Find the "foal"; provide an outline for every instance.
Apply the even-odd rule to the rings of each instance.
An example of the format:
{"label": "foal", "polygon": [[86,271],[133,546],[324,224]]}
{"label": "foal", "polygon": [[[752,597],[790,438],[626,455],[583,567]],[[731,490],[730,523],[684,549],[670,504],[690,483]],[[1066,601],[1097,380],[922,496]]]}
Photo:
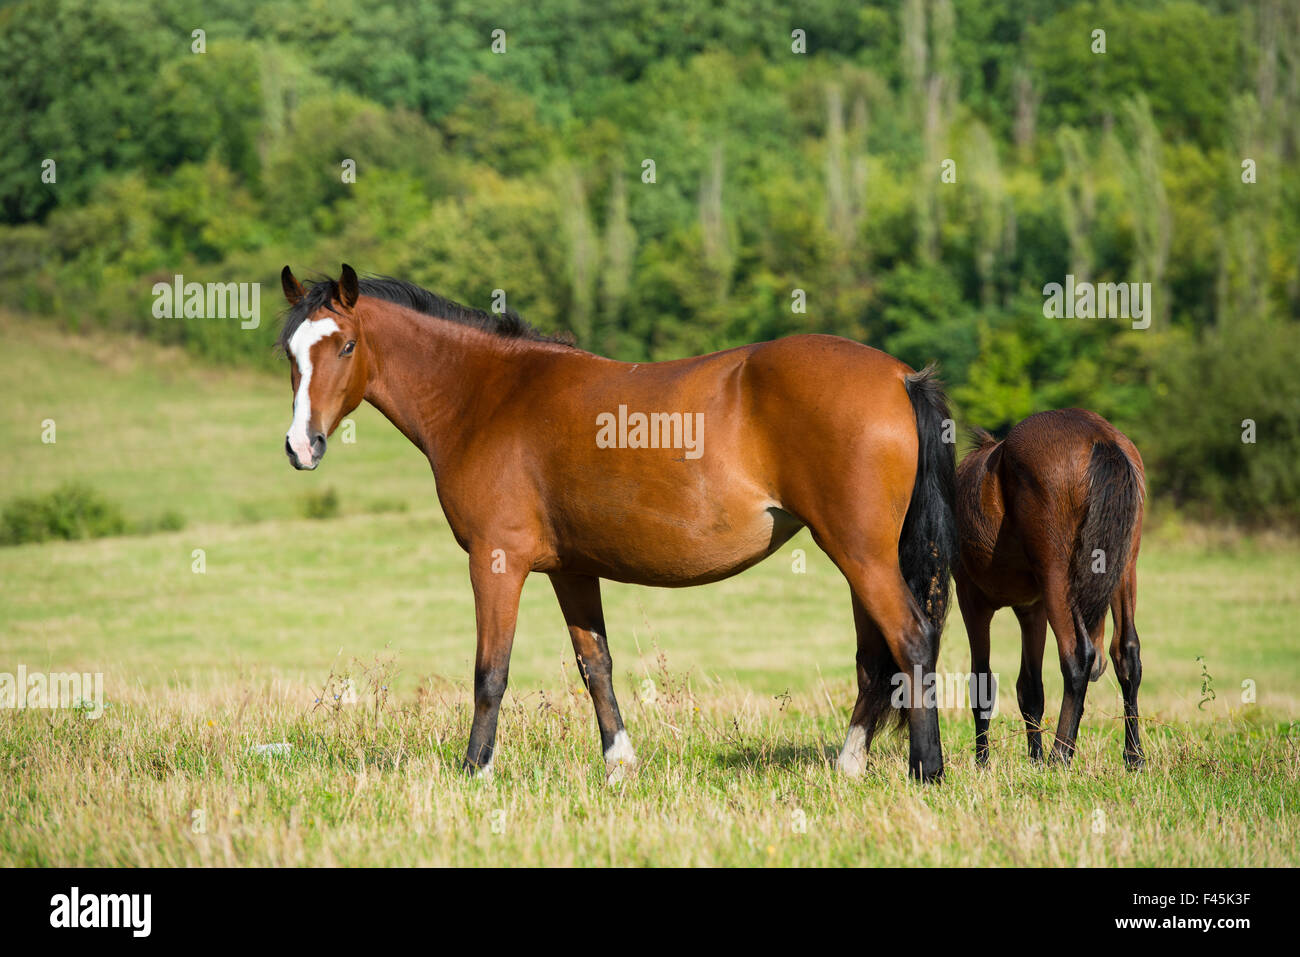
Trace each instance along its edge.
{"label": "foal", "polygon": [[[1087,410],[1068,409],[1036,413],[1015,426],[1001,443],[981,429],[973,433],[978,446],[958,466],[956,510],[961,555],[954,570],[958,602],[970,642],[973,687],[982,677],[984,688],[993,688],[989,662],[989,625],[995,610],[1011,605],[1022,628],[1022,661],[1017,687],[1019,706],[1026,724],[1030,759],[1042,759],[1041,726],[1044,707],[1042,660],[1048,623],[1055,634],[1065,684],[1053,755],[1067,764],[1072,756],[1083,710],[1087,680],[1097,680],[1105,670],[1104,619],[1108,605],[1115,623],[1110,650],[1123,695],[1125,719],[1124,760],[1129,767],[1141,767],[1144,759],[1139,737],[1137,697],[1142,671],[1134,614],[1145,480],[1141,457],[1131,441],[1099,415]],[[989,701],[973,701],[977,761],[988,760]]]}
{"label": "foal", "polygon": [[281,278],[290,309],[280,340],[288,355],[295,410],[284,448],[294,467],[314,470],[325,453],[327,436],[363,399],[375,406],[428,457],[451,532],[468,554],[477,625],[473,720],[464,764],[473,772],[491,770],[499,709],[506,685],[521,588],[528,573],[550,577],[592,698],[608,768],[615,775],[636,760],[616,703],[600,593],[600,579],[674,587],[718,581],[760,562],[806,525],[849,582],[857,636],[858,694],[839,768],[860,775],[876,725],[887,715],[898,674],[910,733],[909,772],[926,781],[943,773],[936,703],[911,687],[913,674],[932,681],[955,550],[953,446],[944,440],[951,423],[938,382],[883,353],[841,338],[805,335],[664,363],[620,363],[541,336],[512,314],[496,316],[457,305],[399,279],[361,279],[346,265],[340,279],[303,288],[286,266]]}

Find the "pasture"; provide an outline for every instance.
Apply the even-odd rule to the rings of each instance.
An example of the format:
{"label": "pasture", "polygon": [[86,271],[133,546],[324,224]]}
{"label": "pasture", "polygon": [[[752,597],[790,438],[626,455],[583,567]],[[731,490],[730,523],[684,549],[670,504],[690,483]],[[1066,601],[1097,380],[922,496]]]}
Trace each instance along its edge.
{"label": "pasture", "polygon": [[[368,405],[355,413],[355,444],[336,439],[317,473],[294,473],[281,450],[290,412],[288,377],[204,366],[176,351],[119,337],[69,336],[36,321],[0,316],[10,366],[0,408],[0,484],[6,500],[76,479],[115,501],[137,522],[171,510],[186,520],[180,531],[0,548],[0,669],[103,672],[107,712],[96,721],[77,711],[0,711],[0,865],[1176,865],[1293,865],[1300,861],[1300,666],[1292,629],[1300,599],[1300,544],[1282,539],[1212,534],[1157,515],[1139,562],[1138,619],[1145,673],[1140,696],[1148,769],[1134,774],[1122,768],[1119,692],[1111,668],[1089,691],[1076,760],[1068,771],[1028,763],[1014,693],[1020,641],[1010,612],[994,619],[993,668],[1002,682],[989,768],[975,768],[970,713],[962,706],[942,713],[947,780],[927,788],[907,780],[905,737],[886,734],[876,742],[866,778],[848,782],[832,769],[854,696],[853,633],[846,583],[804,533],[749,573],[709,587],[670,591],[607,584],[603,593],[618,694],[641,767],[624,781],[607,785],[594,720],[549,583],[534,575],[525,586],[493,780],[467,780],[458,771],[469,728],[474,627],[466,563],[444,524],[424,458]],[[940,672],[967,672],[966,640],[955,607],[944,635]],[[1060,705],[1060,677],[1050,636],[1045,669],[1049,728]],[[337,517],[311,518],[327,489],[338,499]],[[249,751],[279,741],[292,746],[284,755]],[[41,442],[43,420],[55,420],[57,441]]]}

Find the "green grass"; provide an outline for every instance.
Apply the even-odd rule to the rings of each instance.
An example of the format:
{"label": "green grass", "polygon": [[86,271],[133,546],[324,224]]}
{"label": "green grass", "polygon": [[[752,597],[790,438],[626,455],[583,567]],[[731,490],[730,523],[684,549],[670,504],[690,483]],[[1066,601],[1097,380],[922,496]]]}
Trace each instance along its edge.
{"label": "green grass", "polygon": [[[989,768],[974,767],[969,716],[963,709],[943,714],[947,782],[923,789],[906,780],[903,737],[878,740],[866,779],[849,782],[832,771],[854,693],[852,620],[844,581],[804,534],[744,576],[703,588],[661,591],[606,584],[605,602],[620,701],[643,764],[627,782],[606,784],[591,707],[581,689],[561,617],[545,577],[533,576],[525,587],[494,781],[465,781],[457,771],[469,725],[474,613],[464,560],[439,513],[427,464],[377,413],[359,411],[356,445],[336,443],[317,474],[294,473],[280,448],[291,405],[287,381],[201,366],[177,353],[122,340],[70,338],[14,318],[0,320],[18,371],[0,408],[0,484],[9,495],[41,493],[70,478],[89,483],[136,517],[174,509],[190,520],[182,532],[0,548],[0,671],[102,671],[110,709],[97,721],[75,712],[0,711],[0,864],[997,864],[1036,865],[1297,864],[1300,733],[1300,665],[1289,627],[1300,601],[1300,545],[1240,538],[1212,545],[1154,534],[1141,556],[1138,620],[1145,668],[1142,702],[1149,769],[1136,775],[1121,768],[1118,689],[1111,671],[1090,688],[1077,759],[1069,771],[1029,765],[1013,700],[1019,641],[1009,612],[995,618],[993,665],[1004,686]],[[955,611],[945,635],[940,670],[966,670],[965,637]],[[304,495],[337,489],[340,518],[302,518]],[[1060,675],[1050,648],[1045,671],[1050,721],[1060,701]],[[249,746],[285,740],[295,746],[288,756],[252,756]],[[342,676],[353,677],[358,703],[334,705]],[[57,420],[58,443],[40,443],[41,419]],[[807,573],[792,572],[793,549],[807,551]],[[1202,664],[1216,695],[1202,706]],[[1241,700],[1245,680],[1255,682],[1256,702]],[[193,572],[194,550],[203,549],[205,573]]]}

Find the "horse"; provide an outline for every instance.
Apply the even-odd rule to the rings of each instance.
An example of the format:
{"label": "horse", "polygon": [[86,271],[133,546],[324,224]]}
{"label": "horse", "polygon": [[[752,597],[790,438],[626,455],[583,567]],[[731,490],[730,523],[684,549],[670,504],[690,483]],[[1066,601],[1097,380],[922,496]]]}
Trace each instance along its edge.
{"label": "horse", "polygon": [[280,278],[289,306],[278,341],[289,360],[293,413],[283,448],[295,469],[317,469],[334,428],[364,400],[371,403],[428,458],[449,528],[468,558],[477,630],[471,730],[462,769],[474,775],[492,773],[499,706],[505,693],[521,588],[532,571],[548,575],[569,631],[583,682],[590,692],[609,778],[622,777],[637,760],[615,698],[600,588],[601,579],[653,586],[691,586],[725,579],[759,563],[806,526],[849,583],[857,640],[857,698],[837,768],[852,777],[863,773],[874,731],[890,709],[894,684],[897,723],[909,726],[909,775],[926,782],[942,776],[943,763],[936,707],[916,698],[911,675],[933,675],[956,552],[956,529],[952,511],[956,456],[946,401],[931,367],[918,372],[874,348],[830,335],[800,335],[691,358],[654,363],[613,361],[538,332],[513,313],[491,314],[452,302],[408,282],[383,276],[362,278],[346,263],[338,280],[322,279],[303,287],[286,265]]}
{"label": "horse", "polygon": [[[1104,621],[1108,606],[1114,621],[1110,652],[1123,695],[1125,765],[1137,769],[1145,763],[1139,735],[1138,691],[1142,674],[1139,639],[1134,622],[1137,590],[1136,566],[1141,538],[1146,476],[1141,456],[1131,440],[1097,413],[1076,408],[1037,413],[1016,424],[1001,442],[982,429],[973,430],[975,446],[958,467],[956,507],[960,555],[954,570],[956,596],[970,644],[972,687],[993,688],[989,662],[990,622],[996,610],[1011,605],[1021,625],[1022,657],[1017,686],[1018,703],[1026,725],[1030,760],[1043,760],[1041,734],[1044,705],[1042,662],[1048,623],[1056,638],[1065,690],[1051,758],[1067,765],[1074,753],[1088,679],[1095,681],[1105,672]],[[973,701],[977,763],[987,763],[991,700]]]}

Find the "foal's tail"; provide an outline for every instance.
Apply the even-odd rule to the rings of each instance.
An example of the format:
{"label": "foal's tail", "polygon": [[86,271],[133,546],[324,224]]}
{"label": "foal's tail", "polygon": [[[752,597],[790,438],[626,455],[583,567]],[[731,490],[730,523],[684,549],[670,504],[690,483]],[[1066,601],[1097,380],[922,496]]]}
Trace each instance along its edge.
{"label": "foal's tail", "polygon": [[[1135,525],[1139,518],[1145,486],[1137,467],[1115,442],[1104,439],[1093,446],[1087,474],[1089,484],[1086,499],[1086,511],[1073,552],[1070,573],[1070,603],[1080,641],[1087,641],[1104,617],[1127,564]],[[1104,655],[1101,660],[1093,680],[1104,670]]]}

